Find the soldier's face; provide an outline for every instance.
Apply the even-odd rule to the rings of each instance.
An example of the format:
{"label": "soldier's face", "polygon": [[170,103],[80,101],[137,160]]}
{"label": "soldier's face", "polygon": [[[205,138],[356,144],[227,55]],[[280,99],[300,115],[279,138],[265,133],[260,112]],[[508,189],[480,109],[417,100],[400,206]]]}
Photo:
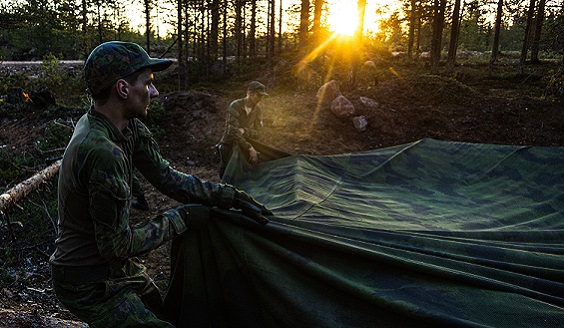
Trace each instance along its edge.
{"label": "soldier's face", "polygon": [[128,113],[131,118],[143,118],[147,116],[147,110],[151,99],[159,96],[159,92],[153,84],[153,79],[154,77],[151,69],[145,69],[140,74],[138,78],[134,84],[130,84],[130,91]]}
{"label": "soldier's face", "polygon": [[257,92],[253,91],[248,91],[248,97],[252,104],[255,105],[259,103],[262,100],[263,96],[263,95]]}

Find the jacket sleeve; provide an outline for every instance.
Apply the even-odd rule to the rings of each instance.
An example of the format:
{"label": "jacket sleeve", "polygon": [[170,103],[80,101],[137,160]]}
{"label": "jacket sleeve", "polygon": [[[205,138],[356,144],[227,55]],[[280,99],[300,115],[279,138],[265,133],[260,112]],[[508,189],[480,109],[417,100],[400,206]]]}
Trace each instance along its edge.
{"label": "jacket sleeve", "polygon": [[90,206],[89,210],[92,217],[97,248],[102,256],[109,261],[113,261],[117,259],[125,259],[143,254],[160,246],[165,242],[186,231],[185,221],[182,213],[172,210],[166,212],[147,222],[132,228],[129,221],[129,205],[131,193],[127,182],[128,178],[125,157],[119,156],[120,152],[117,148],[113,151],[103,151],[90,155],[95,167],[89,175],[88,190],[90,201]]}
{"label": "jacket sleeve", "polygon": [[203,180],[197,177],[176,170],[170,166],[169,162],[164,159],[160,153],[157,143],[145,126],[141,124],[138,126],[139,132],[139,139],[136,144],[133,156],[133,162],[135,166],[145,177],[154,186],[162,193],[184,204],[191,203],[197,203],[210,206],[217,206],[223,208],[229,208],[233,204],[234,192],[232,187]]}

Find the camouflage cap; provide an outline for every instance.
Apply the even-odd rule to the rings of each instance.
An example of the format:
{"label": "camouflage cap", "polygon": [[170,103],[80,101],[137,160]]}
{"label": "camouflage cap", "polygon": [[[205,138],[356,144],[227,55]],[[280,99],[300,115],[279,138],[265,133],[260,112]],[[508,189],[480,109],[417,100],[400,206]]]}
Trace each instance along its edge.
{"label": "camouflage cap", "polygon": [[85,81],[91,94],[95,95],[113,84],[120,79],[125,77],[139,70],[146,68],[150,68],[154,71],[161,71],[169,67],[173,61],[151,58],[143,48],[137,44],[129,42],[111,41],[99,45],[92,51],[85,63],[84,70]]}
{"label": "camouflage cap", "polygon": [[249,83],[247,90],[256,92],[264,96],[268,96],[268,93],[266,93],[266,86],[261,83],[257,81],[253,81]]}

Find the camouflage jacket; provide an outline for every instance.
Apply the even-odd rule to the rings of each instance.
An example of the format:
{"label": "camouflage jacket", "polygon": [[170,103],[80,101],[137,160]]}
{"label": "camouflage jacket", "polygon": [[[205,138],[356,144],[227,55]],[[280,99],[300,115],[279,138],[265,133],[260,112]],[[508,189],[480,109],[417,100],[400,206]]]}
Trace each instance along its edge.
{"label": "camouflage jacket", "polygon": [[124,131],[120,131],[108,118],[92,109],[80,119],[65,152],[59,173],[58,190],[58,202],[59,212],[57,237],[55,243],[56,248],[50,260],[53,265],[76,266],[92,266],[116,263],[152,250],[186,230],[186,225],[183,218],[184,214],[174,210],[167,211],[150,221],[132,228],[129,223],[129,211],[132,198],[131,188],[133,167],[137,168],[158,190],[182,203],[197,203],[229,208],[233,201],[234,189],[221,184],[207,182],[175,170],[161,156],[157,145],[150,132],[140,120],[134,119]]}
{"label": "camouflage jacket", "polygon": [[[247,150],[251,148],[251,144],[245,138],[255,139],[259,138],[262,128],[262,109],[259,104],[255,105],[249,114],[246,113],[245,108],[245,97],[232,102],[228,108],[224,134],[221,140],[221,143],[228,144],[238,144],[242,150]],[[244,135],[240,133],[239,128],[243,128],[245,131]]]}

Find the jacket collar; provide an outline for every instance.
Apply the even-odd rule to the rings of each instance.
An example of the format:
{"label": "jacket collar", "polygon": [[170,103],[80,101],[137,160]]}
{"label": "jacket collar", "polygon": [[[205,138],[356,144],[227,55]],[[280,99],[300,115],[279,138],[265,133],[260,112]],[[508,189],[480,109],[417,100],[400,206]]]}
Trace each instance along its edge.
{"label": "jacket collar", "polygon": [[128,125],[128,126],[125,130],[121,131],[117,128],[109,118],[100,112],[96,111],[91,108],[88,112],[89,116],[95,119],[94,120],[105,128],[108,132],[109,136],[113,141],[118,142],[122,142],[126,141],[131,134],[131,127],[133,123],[131,120]]}

